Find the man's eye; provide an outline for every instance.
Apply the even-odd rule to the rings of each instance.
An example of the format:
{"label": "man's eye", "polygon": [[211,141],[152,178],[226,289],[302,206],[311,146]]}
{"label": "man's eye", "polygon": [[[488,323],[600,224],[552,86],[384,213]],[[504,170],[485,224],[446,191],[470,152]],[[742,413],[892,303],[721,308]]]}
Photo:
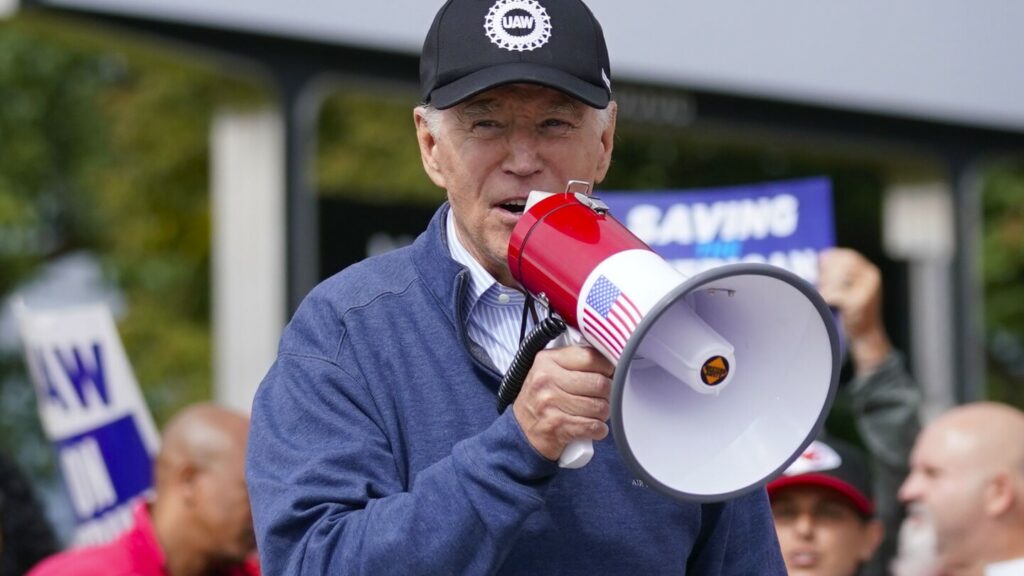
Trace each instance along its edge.
{"label": "man's eye", "polygon": [[495,129],[500,128],[500,123],[496,121],[492,120],[479,120],[474,122],[472,126],[474,130],[491,130]]}
{"label": "man's eye", "polygon": [[571,125],[567,122],[561,119],[551,118],[553,119],[548,119],[543,122],[542,125],[545,128],[566,128]]}
{"label": "man's eye", "polygon": [[780,505],[772,507],[772,514],[777,521],[791,521],[798,516],[798,510],[792,506]]}

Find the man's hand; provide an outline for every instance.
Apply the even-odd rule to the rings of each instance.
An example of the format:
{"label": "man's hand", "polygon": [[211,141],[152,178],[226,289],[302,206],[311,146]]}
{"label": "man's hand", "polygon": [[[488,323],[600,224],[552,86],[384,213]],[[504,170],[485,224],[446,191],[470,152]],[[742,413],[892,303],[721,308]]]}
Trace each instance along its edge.
{"label": "man's hand", "polygon": [[584,439],[600,440],[607,436],[609,430],[606,422],[610,414],[609,399],[614,365],[595,349],[589,347],[570,346],[561,348],[540,351],[512,408],[517,421],[533,447],[542,455],[551,460],[557,460],[567,445],[573,440]]}
{"label": "man's hand", "polygon": [[882,321],[881,275],[877,267],[858,252],[844,248],[834,248],[821,253],[818,287],[820,293],[826,302],[840,311],[848,342],[848,346],[855,370],[858,375],[872,372],[891,353],[892,347]]}

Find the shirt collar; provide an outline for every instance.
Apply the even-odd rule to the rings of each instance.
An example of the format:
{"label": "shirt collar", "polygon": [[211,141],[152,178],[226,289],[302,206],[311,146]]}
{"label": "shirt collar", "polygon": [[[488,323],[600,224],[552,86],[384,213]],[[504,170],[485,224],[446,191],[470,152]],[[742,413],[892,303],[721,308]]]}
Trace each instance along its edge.
{"label": "shirt collar", "polygon": [[512,302],[521,303],[525,302],[525,297],[522,292],[502,285],[484,268],[462,243],[456,231],[454,211],[449,210],[446,224],[448,245],[450,253],[453,259],[467,268],[470,275],[470,283],[467,298],[468,309],[472,310],[476,303],[482,299],[484,304],[496,304],[502,301],[498,298],[509,297],[505,302]]}
{"label": "shirt collar", "polygon": [[989,564],[985,569],[985,576],[1017,576],[1024,573],[1024,558],[1017,559]]}

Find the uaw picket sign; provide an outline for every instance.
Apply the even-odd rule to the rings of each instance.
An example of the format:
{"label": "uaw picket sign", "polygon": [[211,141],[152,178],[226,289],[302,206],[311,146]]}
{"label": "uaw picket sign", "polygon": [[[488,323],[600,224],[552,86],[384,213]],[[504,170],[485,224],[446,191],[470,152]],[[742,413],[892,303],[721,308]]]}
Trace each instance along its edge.
{"label": "uaw picket sign", "polygon": [[74,545],[95,544],[110,541],[131,524],[131,509],[135,500],[152,489],[152,466],[159,444],[158,433],[138,387],[109,310],[104,306],[98,305],[58,311],[33,311],[20,306],[18,316],[27,364],[36,390],[39,413],[44,431],[56,450],[67,493],[76,517]]}
{"label": "uaw picket sign", "polygon": [[609,206],[611,213],[654,250],[687,277],[726,263],[739,262],[762,262],[782,267],[812,283],[817,279],[819,253],[835,244],[831,184],[825,177],[713,189],[624,192],[597,192],[601,199]]}

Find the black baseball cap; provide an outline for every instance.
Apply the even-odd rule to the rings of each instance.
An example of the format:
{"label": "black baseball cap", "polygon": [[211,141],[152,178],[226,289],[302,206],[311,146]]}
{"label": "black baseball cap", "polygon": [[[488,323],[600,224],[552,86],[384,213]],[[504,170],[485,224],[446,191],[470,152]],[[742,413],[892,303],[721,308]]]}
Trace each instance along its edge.
{"label": "black baseball cap", "polygon": [[811,443],[808,447],[781,476],[768,484],[767,489],[770,498],[782,489],[798,486],[814,486],[830,489],[846,499],[864,517],[874,516],[870,475],[866,462],[861,450],[852,445],[837,439],[819,438]]}
{"label": "black baseball cap", "polygon": [[596,108],[606,108],[611,98],[610,64],[602,29],[588,7],[579,0],[448,0],[438,12],[428,33],[421,52],[420,71],[423,102],[443,110],[491,88],[510,83],[533,83],[556,89]]}

